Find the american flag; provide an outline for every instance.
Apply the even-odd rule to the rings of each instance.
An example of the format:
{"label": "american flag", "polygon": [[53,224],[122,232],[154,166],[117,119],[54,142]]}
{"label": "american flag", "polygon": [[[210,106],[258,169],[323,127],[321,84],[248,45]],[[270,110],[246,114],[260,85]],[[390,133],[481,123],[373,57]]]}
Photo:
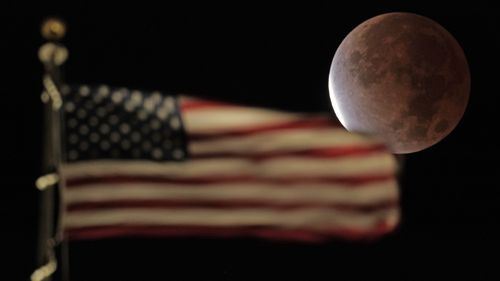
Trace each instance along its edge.
{"label": "american flag", "polygon": [[396,177],[396,161],[380,142],[367,137],[347,132],[329,115],[294,113],[218,102],[168,94],[109,87],[104,85],[93,87],[80,85],[62,87],[63,99],[63,163],[60,170],[63,181],[63,205],[62,226],[68,239],[94,239],[127,236],[173,236],[252,237],[287,240],[320,241],[335,238],[363,239],[376,237],[394,230],[399,220],[398,191]]}

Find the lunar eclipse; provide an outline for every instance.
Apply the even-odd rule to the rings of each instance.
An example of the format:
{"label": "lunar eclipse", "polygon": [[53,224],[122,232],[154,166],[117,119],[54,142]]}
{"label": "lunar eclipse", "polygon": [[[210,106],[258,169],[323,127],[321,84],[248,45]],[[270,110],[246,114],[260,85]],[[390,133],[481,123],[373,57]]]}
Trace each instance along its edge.
{"label": "lunar eclipse", "polygon": [[330,97],[335,113],[340,121],[347,130],[372,135],[381,138],[394,153],[411,153],[425,149],[437,143],[445,137],[457,126],[465,111],[469,99],[470,83],[470,73],[464,52],[451,34],[440,25],[432,20],[419,15],[408,13],[389,13],[374,17],[362,23],[349,33],[337,49],[331,65],[329,83]]}

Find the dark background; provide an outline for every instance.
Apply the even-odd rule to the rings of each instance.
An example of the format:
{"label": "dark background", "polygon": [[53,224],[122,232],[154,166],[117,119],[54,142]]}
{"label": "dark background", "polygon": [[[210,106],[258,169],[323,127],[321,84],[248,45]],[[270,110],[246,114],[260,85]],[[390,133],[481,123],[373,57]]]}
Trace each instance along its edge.
{"label": "dark background", "polygon": [[407,1],[359,1],[315,3],[256,4],[251,2],[234,4],[159,4],[155,7],[136,1],[130,4],[121,3],[115,7],[103,7],[103,2],[83,5],[29,4],[6,4],[3,17],[7,22],[2,41],[4,64],[2,103],[2,187],[5,192],[1,200],[3,256],[2,270],[9,280],[27,280],[35,264],[38,200],[33,182],[40,173],[42,122],[42,108],[39,102],[41,67],[37,59],[37,49],[43,42],[39,34],[39,24],[45,16],[56,15],[66,19],[69,29],[64,43],[69,48],[70,58],[66,66],[66,80],[75,83],[105,83],[120,86],[171,91],[277,108],[307,111],[331,111],[327,88],[329,66],[337,47],[350,30],[366,19],[385,12],[404,11],[421,14],[437,21],[453,34],[464,50],[470,66],[472,86],[468,108],[458,127],[442,142],[424,151],[407,155],[401,184],[403,217],[401,225],[395,233],[379,240],[359,243],[336,241],[320,245],[268,242],[251,239],[220,240],[216,239],[126,239],[71,243],[71,275],[74,280],[267,280],[368,279],[427,280],[437,278],[483,280],[500,278],[494,263],[498,262],[499,230],[499,185],[498,95],[498,20],[499,14],[492,2],[466,1],[446,3]]}

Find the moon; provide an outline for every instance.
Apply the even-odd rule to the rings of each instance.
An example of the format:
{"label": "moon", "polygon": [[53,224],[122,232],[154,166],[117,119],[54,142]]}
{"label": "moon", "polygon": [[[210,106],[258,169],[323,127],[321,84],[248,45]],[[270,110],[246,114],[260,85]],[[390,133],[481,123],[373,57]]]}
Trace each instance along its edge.
{"label": "moon", "polygon": [[330,70],[329,83],[330,98],[336,115],[344,127],[349,131],[372,135],[383,140],[393,153],[410,153],[420,151],[437,143],[445,137],[457,126],[465,111],[469,99],[470,85],[470,74],[466,58],[460,46],[450,33],[437,23],[430,19],[419,15],[408,13],[389,13],[374,17],[362,23],[349,33],[336,50]]}

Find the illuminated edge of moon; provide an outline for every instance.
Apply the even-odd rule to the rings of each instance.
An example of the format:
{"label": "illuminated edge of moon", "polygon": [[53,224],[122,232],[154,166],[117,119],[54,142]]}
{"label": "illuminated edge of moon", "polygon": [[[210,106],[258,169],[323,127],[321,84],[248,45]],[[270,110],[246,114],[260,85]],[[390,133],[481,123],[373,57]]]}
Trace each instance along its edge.
{"label": "illuminated edge of moon", "polygon": [[347,129],[347,128],[344,117],[343,116],[340,110],[340,108],[336,100],[332,83],[332,78],[331,80],[332,75],[330,73],[330,78],[328,82],[329,94],[331,103],[333,107],[335,113],[338,119],[343,126],[343,127]]}

